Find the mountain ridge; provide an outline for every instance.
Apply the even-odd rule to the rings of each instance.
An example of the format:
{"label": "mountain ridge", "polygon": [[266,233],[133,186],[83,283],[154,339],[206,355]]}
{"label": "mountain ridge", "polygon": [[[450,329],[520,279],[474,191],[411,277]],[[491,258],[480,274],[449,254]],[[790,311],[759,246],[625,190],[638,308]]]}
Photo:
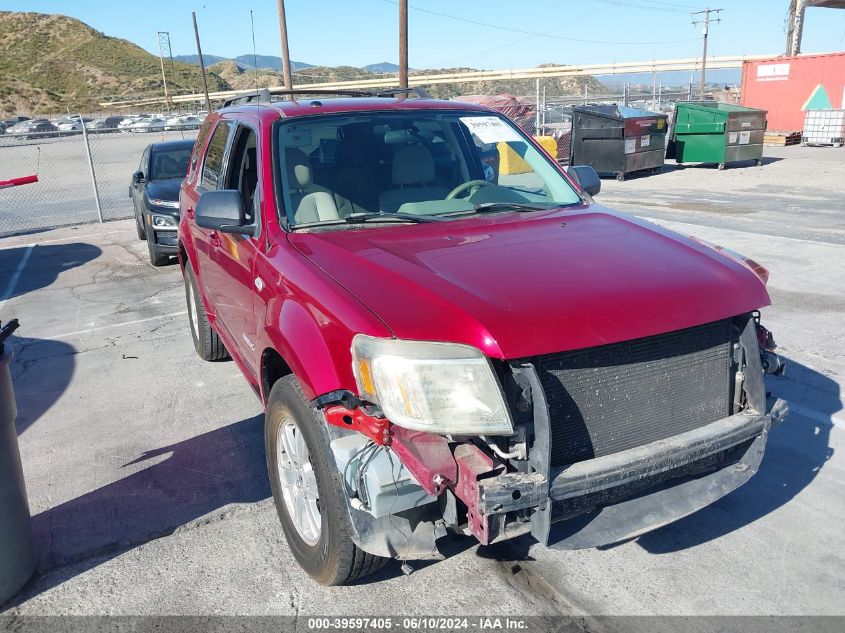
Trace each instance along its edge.
{"label": "mountain ridge", "polygon": [[[0,11],[0,114],[11,115],[22,113],[30,115],[98,111],[100,101],[162,96],[164,90],[159,57],[127,40],[109,36],[74,18],[58,14]],[[283,84],[281,72],[261,64],[276,64],[277,57],[249,54],[230,60],[212,55],[203,55],[208,62],[208,89],[212,91],[252,89],[256,86],[278,86]],[[391,62],[381,62],[362,68],[347,66],[325,67],[294,61],[293,66],[295,85],[373,78],[381,73],[394,74],[399,67]],[[448,98],[464,94],[501,94],[532,95],[535,89],[534,80],[502,80],[430,85],[426,88],[435,98]],[[183,61],[187,56],[175,56],[172,64],[165,60],[168,94],[197,94],[203,90],[195,55],[191,64]],[[548,94],[581,94],[585,89],[592,94],[607,94],[608,89],[595,78],[586,76],[545,79]],[[471,68],[410,70],[410,74],[439,74],[476,70]]]}

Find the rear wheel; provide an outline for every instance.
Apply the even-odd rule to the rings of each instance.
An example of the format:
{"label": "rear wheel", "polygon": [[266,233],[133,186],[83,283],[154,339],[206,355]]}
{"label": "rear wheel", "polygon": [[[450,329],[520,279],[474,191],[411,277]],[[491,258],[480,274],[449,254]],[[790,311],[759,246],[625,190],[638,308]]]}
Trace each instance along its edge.
{"label": "rear wheel", "polygon": [[369,554],[358,548],[353,541],[341,474],[338,470],[330,447],[328,433],[322,415],[308,403],[295,376],[287,376],[277,380],[270,393],[265,421],[265,442],[268,471],[275,504],[287,541],[296,560],[309,575],[323,585],[343,585],[370,574],[382,567],[389,559]]}
{"label": "rear wheel", "polygon": [[191,264],[187,260],[183,272],[186,294],[187,308],[192,336],[196,352],[203,360],[214,361],[227,359],[229,355],[218,334],[211,328],[205,308],[198,291],[196,280],[191,268]]}

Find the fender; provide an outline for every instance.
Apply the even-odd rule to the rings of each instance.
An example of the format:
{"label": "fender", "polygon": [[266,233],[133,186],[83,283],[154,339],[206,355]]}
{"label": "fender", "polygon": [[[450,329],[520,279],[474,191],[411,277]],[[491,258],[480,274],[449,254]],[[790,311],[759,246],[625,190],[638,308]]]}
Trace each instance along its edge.
{"label": "fender", "polygon": [[[359,332],[382,337],[391,337],[392,333],[386,325],[356,297],[285,241],[273,248],[269,258],[259,257],[256,261],[257,274],[268,282],[263,306],[260,294],[255,305],[256,316],[264,322],[258,327],[256,347],[262,355],[267,348],[276,350],[299,381],[305,395],[310,399],[331,391],[342,389],[358,392],[352,369],[351,346],[352,338]],[[269,394],[262,393],[265,403]],[[284,270],[284,275],[274,272]]]}

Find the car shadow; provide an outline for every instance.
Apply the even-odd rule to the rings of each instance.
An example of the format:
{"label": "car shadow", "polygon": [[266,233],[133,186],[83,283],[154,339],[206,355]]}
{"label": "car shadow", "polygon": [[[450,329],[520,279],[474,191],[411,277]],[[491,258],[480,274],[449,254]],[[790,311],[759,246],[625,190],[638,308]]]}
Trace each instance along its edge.
{"label": "car shadow", "polygon": [[14,386],[17,409],[15,424],[19,437],[53,406],[66,390],[74,374],[76,348],[62,341],[13,336],[6,344],[14,354],[10,367],[11,375]]}
{"label": "car shadow", "polygon": [[[9,296],[2,296],[5,301],[51,285],[63,271],[83,265],[102,255],[102,250],[95,245],[84,243],[69,243],[14,247],[0,250],[0,279],[14,282]],[[19,316],[23,322],[25,315],[9,315],[10,310],[7,306],[0,318],[8,319],[14,316]],[[18,268],[26,257],[24,268]],[[13,281],[17,270],[20,277]],[[0,287],[0,294],[6,288]]]}
{"label": "car shadow", "polygon": [[265,467],[262,414],[177,443],[146,452],[127,464],[123,468],[150,463],[148,467],[98,489],[34,515],[32,521],[38,553],[38,565],[36,575],[18,596],[3,608],[18,604],[127,551],[154,539],[166,536],[199,519],[208,520],[214,511],[232,512],[231,504],[250,504],[266,499],[271,493]]}
{"label": "car shadow", "polygon": [[787,359],[786,374],[781,377],[767,377],[767,389],[773,397],[784,397],[792,407],[786,421],[771,430],[763,460],[757,473],[748,483],[709,506],[674,523],[639,537],[636,542],[650,553],[660,554],[680,551],[718,538],[739,529],[776,510],[790,501],[812,482],[833,454],[829,439],[833,424],[832,416],[841,410],[840,389],[836,382],[806,366]]}

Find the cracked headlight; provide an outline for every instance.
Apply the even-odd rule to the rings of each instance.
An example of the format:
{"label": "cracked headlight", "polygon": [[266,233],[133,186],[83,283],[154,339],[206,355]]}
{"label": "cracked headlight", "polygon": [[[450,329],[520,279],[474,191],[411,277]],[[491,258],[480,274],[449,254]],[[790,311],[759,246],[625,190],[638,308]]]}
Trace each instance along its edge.
{"label": "cracked headlight", "polygon": [[387,418],[396,425],[415,430],[458,435],[509,435],[513,433],[512,423],[500,386],[489,361],[479,349],[469,346],[457,344],[376,338],[360,334],[354,337],[352,347],[353,369],[361,398],[379,405]]}
{"label": "cracked headlight", "polygon": [[177,201],[164,200],[160,199],[149,198],[149,203],[154,206],[169,208],[179,209],[179,202]]}
{"label": "cracked headlight", "polygon": [[172,216],[168,215],[156,214],[152,214],[152,226],[156,228],[176,228],[178,225],[177,219]]}

